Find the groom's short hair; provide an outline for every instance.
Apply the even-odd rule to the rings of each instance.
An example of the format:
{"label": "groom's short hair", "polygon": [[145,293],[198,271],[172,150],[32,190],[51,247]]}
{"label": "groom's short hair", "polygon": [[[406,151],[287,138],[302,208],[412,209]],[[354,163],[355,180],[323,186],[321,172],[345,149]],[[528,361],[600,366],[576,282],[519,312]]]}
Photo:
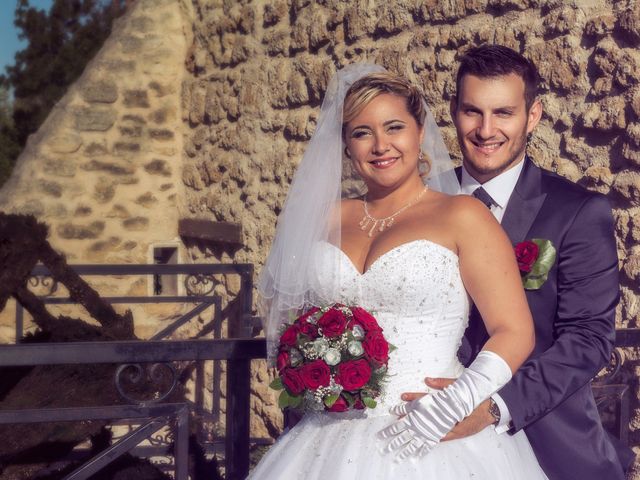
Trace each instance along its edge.
{"label": "groom's short hair", "polygon": [[535,66],[532,62],[519,53],[505,46],[493,44],[485,44],[469,50],[461,57],[456,79],[456,94],[460,91],[461,81],[465,75],[471,75],[481,78],[487,78],[498,77],[515,74],[523,79],[525,86],[525,102],[527,110],[531,107],[538,94],[539,75]]}

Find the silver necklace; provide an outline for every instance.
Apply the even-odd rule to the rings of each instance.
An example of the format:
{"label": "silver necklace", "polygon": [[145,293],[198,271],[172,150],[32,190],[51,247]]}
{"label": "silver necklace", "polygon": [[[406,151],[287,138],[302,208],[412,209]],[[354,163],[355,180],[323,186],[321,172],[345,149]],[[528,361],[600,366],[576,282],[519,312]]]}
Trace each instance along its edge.
{"label": "silver necklace", "polygon": [[359,225],[363,231],[369,229],[368,236],[371,238],[376,229],[380,232],[384,231],[384,229],[392,226],[395,220],[395,217],[419,201],[420,199],[428,189],[426,185],[415,199],[414,199],[402,207],[391,215],[384,218],[376,218],[369,214],[366,197],[366,194],[363,201],[364,211],[364,216],[359,223]]}

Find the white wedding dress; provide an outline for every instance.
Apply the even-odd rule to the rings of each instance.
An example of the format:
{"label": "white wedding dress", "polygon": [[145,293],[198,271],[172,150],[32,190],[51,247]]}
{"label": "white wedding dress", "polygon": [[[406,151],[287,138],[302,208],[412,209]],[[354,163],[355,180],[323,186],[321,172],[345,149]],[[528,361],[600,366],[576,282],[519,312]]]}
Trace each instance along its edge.
{"label": "white wedding dress", "polygon": [[[379,439],[376,434],[397,419],[388,412],[390,407],[400,402],[400,393],[425,391],[424,377],[457,377],[463,369],[457,358],[457,352],[468,321],[469,301],[460,276],[457,256],[449,249],[427,240],[415,240],[394,248],[375,261],[364,274],[359,273],[351,261],[341,250],[327,243],[320,244],[314,253],[315,267],[312,272],[317,305],[325,305],[337,302],[364,307],[375,315],[388,341],[398,348],[390,354],[388,366],[389,381],[376,409],[333,413],[325,412],[309,413],[293,428],[278,439],[248,478],[259,480],[398,480],[403,479],[472,480],[538,480],[547,478],[540,468],[524,432],[497,434],[492,426],[468,438],[440,443],[425,456],[397,462],[391,454],[380,453],[385,441]],[[330,266],[338,264],[337,274]]]}

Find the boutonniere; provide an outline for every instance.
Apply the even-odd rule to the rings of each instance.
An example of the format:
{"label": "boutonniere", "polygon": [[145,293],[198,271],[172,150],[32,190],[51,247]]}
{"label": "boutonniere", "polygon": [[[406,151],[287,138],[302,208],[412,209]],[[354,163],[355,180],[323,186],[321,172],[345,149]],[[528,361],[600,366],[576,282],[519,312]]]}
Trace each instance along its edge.
{"label": "boutonniere", "polygon": [[540,288],[548,278],[548,274],[555,261],[556,255],[556,250],[551,241],[544,239],[531,239],[516,244],[514,248],[519,269],[522,276],[522,283],[525,290],[536,290]]}

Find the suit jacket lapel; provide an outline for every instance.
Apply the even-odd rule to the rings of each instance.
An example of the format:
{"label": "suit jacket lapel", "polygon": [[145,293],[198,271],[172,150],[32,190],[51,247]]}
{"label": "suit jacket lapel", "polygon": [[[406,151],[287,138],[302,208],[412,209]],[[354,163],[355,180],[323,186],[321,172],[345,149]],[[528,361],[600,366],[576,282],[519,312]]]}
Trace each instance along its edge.
{"label": "suit jacket lapel", "polygon": [[525,163],[515,188],[508,202],[501,224],[514,245],[524,240],[534,221],[546,197],[546,193],[541,193],[541,171],[527,156],[524,161]]}

